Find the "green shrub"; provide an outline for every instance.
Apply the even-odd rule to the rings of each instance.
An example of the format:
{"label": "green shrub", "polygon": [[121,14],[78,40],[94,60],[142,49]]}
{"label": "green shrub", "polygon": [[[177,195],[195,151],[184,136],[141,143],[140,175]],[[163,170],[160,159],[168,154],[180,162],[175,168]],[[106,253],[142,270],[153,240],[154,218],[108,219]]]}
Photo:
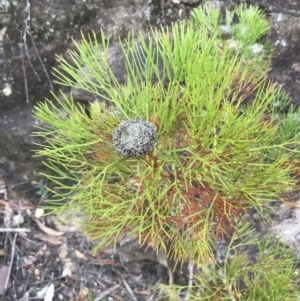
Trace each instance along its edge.
{"label": "green shrub", "polygon": [[[157,298],[154,300],[167,300],[172,301],[183,300],[196,301],[200,300],[215,301],[237,301],[241,300],[246,301],[254,301],[280,300],[295,301],[299,299],[300,293],[298,288],[299,284],[297,268],[297,257],[293,255],[291,250],[285,249],[271,233],[266,234],[264,240],[258,235],[245,223],[240,229],[239,235],[233,234],[228,244],[226,252],[222,263],[213,261],[208,264],[200,264],[198,270],[194,274],[194,283],[193,287],[175,286],[160,285],[156,286]],[[184,299],[188,292],[188,298]]]}
{"label": "green shrub", "polygon": [[[97,95],[106,101],[90,103],[90,115],[64,93],[55,97],[59,106],[50,101],[40,103],[35,110],[36,117],[42,122],[36,134],[47,141],[38,154],[47,158],[46,164],[52,171],[45,175],[57,185],[53,192],[56,196],[56,201],[49,201],[48,206],[56,213],[67,213],[70,219],[80,214],[86,217],[82,225],[88,235],[100,241],[96,249],[111,243],[115,244],[123,234],[137,236],[139,244],[166,251],[169,258],[181,263],[187,260],[200,265],[213,261],[213,254],[216,238],[240,233],[244,226],[243,220],[252,209],[265,213],[273,200],[288,201],[287,194],[297,188],[296,174],[299,170],[299,132],[294,130],[299,128],[299,111],[293,108],[285,115],[279,115],[276,109],[284,93],[273,83],[266,79],[266,74],[269,70],[271,49],[263,39],[270,27],[257,8],[241,6],[235,10],[240,22],[233,23],[233,13],[228,13],[225,25],[231,28],[224,38],[224,28],[220,26],[220,11],[207,7],[197,9],[192,15],[191,21],[174,24],[169,28],[153,29],[145,39],[141,34],[137,39],[132,35],[120,43],[125,59],[127,82],[121,86],[108,63],[107,54],[110,45],[102,32],[100,44],[95,35],[84,37],[80,43],[75,42],[76,51],[68,51],[73,63],[69,63],[62,57],[58,57],[60,68],[54,72],[60,84],[85,90]],[[253,45],[259,45],[260,53],[253,51]],[[64,184],[66,179],[73,180],[73,185]],[[242,269],[248,269],[247,261]]]}

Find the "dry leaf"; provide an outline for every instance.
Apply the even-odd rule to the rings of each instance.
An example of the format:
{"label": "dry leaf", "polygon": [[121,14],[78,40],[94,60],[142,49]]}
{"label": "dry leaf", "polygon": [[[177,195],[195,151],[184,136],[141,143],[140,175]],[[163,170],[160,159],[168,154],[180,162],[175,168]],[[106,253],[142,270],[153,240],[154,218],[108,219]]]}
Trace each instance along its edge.
{"label": "dry leaf", "polygon": [[[18,231],[19,236],[27,238],[26,237],[28,236],[27,232],[23,231]],[[28,232],[29,232],[29,231],[28,230]]]}
{"label": "dry leaf", "polygon": [[45,295],[44,301],[52,301],[54,296],[55,288],[54,289],[54,285],[52,282],[48,288]]}
{"label": "dry leaf", "polygon": [[79,293],[79,300],[88,300],[89,293],[89,289],[86,287],[85,287],[81,289]]}
{"label": "dry leaf", "polygon": [[30,297],[30,292],[29,291],[25,293],[21,299],[23,300],[21,301],[29,301]]}
{"label": "dry leaf", "polygon": [[50,228],[49,228],[44,225],[38,220],[34,218],[33,219],[37,224],[41,230],[50,235],[55,236],[60,236],[64,234],[64,232],[59,232]]}
{"label": "dry leaf", "polygon": [[67,257],[68,253],[68,248],[66,243],[63,243],[60,248],[59,251],[59,257],[62,261],[63,260]]}
{"label": "dry leaf", "polygon": [[135,291],[135,294],[147,296],[149,296],[153,294],[154,293],[149,290],[142,290],[140,291]]}
{"label": "dry leaf", "polygon": [[45,242],[47,242],[51,244],[58,245],[60,245],[64,242],[58,239],[53,238],[46,236],[40,235],[42,236],[36,236],[36,238]]}
{"label": "dry leaf", "polygon": [[47,249],[47,245],[45,243],[39,250],[36,255],[39,256],[45,255],[44,254]]}
{"label": "dry leaf", "polygon": [[75,256],[79,259],[86,261],[89,259],[84,255],[84,254],[77,250],[75,250]]}
{"label": "dry leaf", "polygon": [[41,279],[40,276],[40,270],[38,269],[34,269],[34,275],[36,280],[39,281]]}
{"label": "dry leaf", "polygon": [[72,261],[68,256],[67,258],[66,258],[63,260],[64,264],[64,269],[68,269],[72,272],[75,272],[76,271],[76,267]]}
{"label": "dry leaf", "polygon": [[45,295],[48,289],[48,286],[45,286],[45,287],[41,289],[41,290],[36,293],[36,297],[37,299],[41,299],[44,298]]}
{"label": "dry leaf", "polygon": [[68,277],[66,276],[71,277],[72,275],[72,274],[71,270],[69,266],[66,266],[63,270],[61,276],[64,277]]}

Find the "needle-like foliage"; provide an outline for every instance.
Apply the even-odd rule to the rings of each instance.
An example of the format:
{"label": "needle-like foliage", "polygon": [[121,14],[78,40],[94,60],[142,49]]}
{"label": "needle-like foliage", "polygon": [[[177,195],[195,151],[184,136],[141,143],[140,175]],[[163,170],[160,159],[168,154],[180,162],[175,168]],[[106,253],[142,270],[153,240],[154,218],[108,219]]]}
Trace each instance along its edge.
{"label": "needle-like foliage", "polygon": [[[212,260],[215,237],[239,233],[239,226],[250,209],[268,210],[268,203],[279,199],[286,202],[284,196],[297,187],[299,133],[284,136],[281,127],[285,125],[271,109],[281,92],[277,86],[265,78],[269,68],[268,51],[263,44],[259,60],[247,52],[267,31],[256,30],[256,26],[267,23],[257,9],[241,7],[237,11],[245,30],[241,36],[240,23],[233,24],[227,21],[226,25],[232,26],[232,39],[244,47],[233,47],[230,41],[222,37],[221,28],[214,25],[215,18],[207,18],[213,12],[208,8],[199,10],[193,16],[193,21],[174,24],[169,28],[152,29],[147,38],[130,35],[126,41],[120,43],[125,59],[127,82],[123,86],[118,82],[107,61],[108,41],[101,33],[102,40],[98,41],[95,34],[83,38],[80,43],[75,42],[76,50],[68,52],[73,61],[69,63],[62,57],[57,57],[61,64],[55,72],[59,83],[94,93],[106,101],[91,104],[89,117],[82,107],[74,104],[72,98],[62,93],[62,100],[56,97],[58,105],[48,101],[39,104],[35,110],[35,116],[42,122],[36,134],[47,141],[38,154],[47,157],[46,165],[54,172],[45,175],[57,185],[53,192],[59,199],[48,204],[55,213],[68,213],[71,218],[79,214],[86,216],[82,225],[86,232],[99,241],[97,248],[117,241],[124,234],[136,236],[140,244],[150,246],[157,250],[165,250],[170,258],[181,262],[189,259],[199,263]],[[123,153],[116,146],[116,140],[127,143],[130,150]],[[146,122],[137,129],[132,130],[132,122]],[[152,134],[148,136],[143,132],[147,128]]]}
{"label": "needle-like foliage", "polygon": [[[294,301],[298,300],[300,292],[297,265],[297,258],[293,252],[294,251],[283,248],[278,239],[268,232],[262,240],[248,225],[244,224],[240,229],[239,235],[233,234],[228,244],[224,257],[223,262],[212,262],[209,264],[200,264],[200,269],[194,274],[194,283],[193,287],[160,285],[156,286],[157,296],[156,300],[164,300],[175,301],[182,300],[197,301],[201,300],[210,301],[250,301],[281,300]],[[187,296],[187,289],[189,292]]]}

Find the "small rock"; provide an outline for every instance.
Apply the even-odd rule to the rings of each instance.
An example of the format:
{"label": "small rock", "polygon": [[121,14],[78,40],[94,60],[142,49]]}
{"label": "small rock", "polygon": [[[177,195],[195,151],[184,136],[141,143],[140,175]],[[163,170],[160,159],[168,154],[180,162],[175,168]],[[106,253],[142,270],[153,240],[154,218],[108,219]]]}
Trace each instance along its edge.
{"label": "small rock", "polygon": [[41,217],[44,213],[44,210],[41,208],[37,208],[35,211],[35,218],[37,218],[37,219]]}

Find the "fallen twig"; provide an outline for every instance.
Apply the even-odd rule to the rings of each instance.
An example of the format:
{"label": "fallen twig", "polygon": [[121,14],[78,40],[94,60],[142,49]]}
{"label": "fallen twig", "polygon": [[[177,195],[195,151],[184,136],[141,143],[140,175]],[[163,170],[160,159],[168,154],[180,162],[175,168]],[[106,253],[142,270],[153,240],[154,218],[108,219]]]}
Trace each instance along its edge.
{"label": "fallen twig", "polygon": [[129,285],[126,281],[127,280],[123,280],[123,283],[130,295],[131,295],[132,299],[132,300],[137,301],[137,299],[133,291]]}
{"label": "fallen twig", "polygon": [[119,284],[117,284],[112,287],[99,294],[94,300],[95,301],[99,301],[111,293],[121,285]]}
{"label": "fallen twig", "polygon": [[169,280],[169,284],[171,287],[174,283],[174,275],[173,270],[168,261],[167,269],[168,269]]}
{"label": "fallen twig", "polygon": [[4,290],[5,292],[7,288],[8,288],[10,276],[13,263],[15,251],[16,239],[18,234],[16,233],[15,232],[13,241],[12,246],[12,248],[10,264],[9,264],[7,276],[5,281]]}
{"label": "fallen twig", "polygon": [[12,232],[28,232],[32,231],[30,229],[22,228],[0,228],[0,232],[5,232],[3,233]]}
{"label": "fallen twig", "polygon": [[185,299],[185,301],[189,300],[189,296],[191,289],[193,285],[193,280],[194,276],[193,278],[194,267],[194,263],[190,262],[189,267],[189,272],[188,283],[188,287]]}

